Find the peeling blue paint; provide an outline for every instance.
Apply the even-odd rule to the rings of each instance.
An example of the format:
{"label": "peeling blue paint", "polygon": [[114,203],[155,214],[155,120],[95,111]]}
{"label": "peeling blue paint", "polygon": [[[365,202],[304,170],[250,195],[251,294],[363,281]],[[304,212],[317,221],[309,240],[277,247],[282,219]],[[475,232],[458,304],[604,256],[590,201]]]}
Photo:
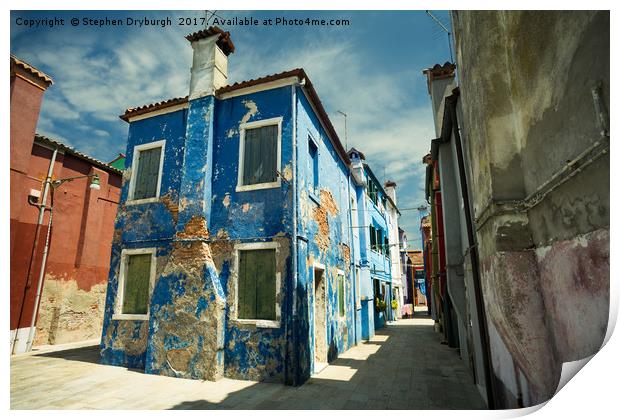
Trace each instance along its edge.
{"label": "peeling blue paint", "polygon": [[[351,198],[357,203],[359,224],[381,223],[381,212],[369,207],[363,187],[356,187],[350,181],[349,168],[338,155],[300,86],[287,86],[224,99],[208,96],[189,101],[188,109],[155,116],[130,123],[127,150],[127,171],[131,171],[134,146],[166,139],[160,201],[132,206],[127,203],[129,182],[124,182],[116,225],[101,346],[101,363],[144,369],[148,373],[200,379],[216,379],[222,376],[300,384],[310,377],[315,364],[314,264],[325,266],[326,304],[325,348],[330,361],[364,338],[372,337],[375,326],[370,268],[378,269],[379,260],[368,249],[367,232],[363,229],[353,235],[350,217]],[[256,242],[275,242],[279,244],[277,270],[280,274],[281,288],[278,292],[279,326],[264,326],[245,323],[235,319],[235,245]],[[281,116],[281,187],[237,192],[239,161],[240,124]],[[113,320],[122,249],[157,247],[157,273],[151,294],[148,321]],[[310,170],[308,137],[317,144],[319,164],[318,188],[313,195],[308,193],[314,186]],[[337,277],[341,269],[345,278],[345,315],[339,316]],[[293,260],[297,257],[297,285],[293,287]],[[360,273],[360,290],[356,290],[355,275],[357,267]],[[293,165],[294,143],[297,147],[297,168]],[[294,193],[299,197],[297,208],[293,208]],[[356,303],[360,296],[366,296],[359,309]],[[390,278],[388,262],[382,268]],[[298,218],[297,233],[293,229],[296,214]],[[292,180],[297,175],[297,192]],[[297,256],[292,250],[297,239]]]}

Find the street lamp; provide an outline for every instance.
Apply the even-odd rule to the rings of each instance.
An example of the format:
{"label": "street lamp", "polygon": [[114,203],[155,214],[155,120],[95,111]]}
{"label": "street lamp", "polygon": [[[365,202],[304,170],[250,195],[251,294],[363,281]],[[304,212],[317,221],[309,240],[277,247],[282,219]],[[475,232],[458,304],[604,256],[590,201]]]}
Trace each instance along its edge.
{"label": "street lamp", "polygon": [[[41,203],[38,202],[38,195],[32,194],[28,196],[28,203],[33,206],[39,208],[39,222],[36,229],[32,255],[28,272],[26,288],[28,287],[31,272],[34,261],[34,253],[37,248],[40,234],[40,227],[42,223],[45,210],[49,210],[49,220],[38,280],[36,296],[29,329],[28,340],[26,344],[26,351],[30,351],[32,347],[34,336],[36,319],[40,300],[45,271],[46,262],[49,249],[49,240],[51,231],[54,200],[54,193],[56,189],[66,182],[71,182],[77,179],[90,178],[89,188],[93,190],[101,190],[99,175],[95,173],[87,175],[64,178],[62,179],[52,180],[50,172],[44,181],[43,186],[43,199]],[[18,339],[18,335],[16,332],[12,348],[12,354],[17,346]],[[46,199],[48,191],[51,192],[50,206],[46,207]],[[22,313],[20,310],[20,316],[18,322],[18,328],[21,321]],[[23,311],[24,305],[21,306]]]}
{"label": "street lamp", "polygon": [[72,177],[51,181],[50,182],[53,189],[57,188],[61,185],[66,182],[70,182],[76,179],[87,178],[92,178],[89,187],[91,189],[100,190],[100,182],[99,175],[95,173],[96,174],[88,174],[90,175]]}

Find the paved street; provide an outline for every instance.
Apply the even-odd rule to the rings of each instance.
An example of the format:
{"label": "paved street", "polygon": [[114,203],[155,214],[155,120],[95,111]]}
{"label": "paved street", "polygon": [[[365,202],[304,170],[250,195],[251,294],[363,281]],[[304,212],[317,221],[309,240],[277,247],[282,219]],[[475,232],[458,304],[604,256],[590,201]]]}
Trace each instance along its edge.
{"label": "paved street", "polygon": [[351,349],[301,387],[289,387],[281,385],[226,379],[215,382],[196,381],[149,375],[119,367],[98,365],[98,346],[92,346],[11,358],[11,409],[483,409],[484,405],[469,374],[453,349],[439,343],[439,335],[433,331],[432,320],[418,315],[414,319],[402,320],[383,328],[371,341]]}

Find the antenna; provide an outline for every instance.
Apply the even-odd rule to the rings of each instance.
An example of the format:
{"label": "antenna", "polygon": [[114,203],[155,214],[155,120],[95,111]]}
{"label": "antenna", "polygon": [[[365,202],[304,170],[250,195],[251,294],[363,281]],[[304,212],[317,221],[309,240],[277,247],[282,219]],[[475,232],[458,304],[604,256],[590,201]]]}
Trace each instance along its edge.
{"label": "antenna", "polygon": [[426,10],[427,15],[432,18],[448,36],[449,49],[450,53],[450,59],[451,63],[454,63],[452,51],[452,49],[451,32],[446,27],[438,18],[433,15],[430,11]]}
{"label": "antenna", "polygon": [[205,28],[207,28],[211,19],[216,16],[216,10],[211,11],[209,10],[205,10]]}

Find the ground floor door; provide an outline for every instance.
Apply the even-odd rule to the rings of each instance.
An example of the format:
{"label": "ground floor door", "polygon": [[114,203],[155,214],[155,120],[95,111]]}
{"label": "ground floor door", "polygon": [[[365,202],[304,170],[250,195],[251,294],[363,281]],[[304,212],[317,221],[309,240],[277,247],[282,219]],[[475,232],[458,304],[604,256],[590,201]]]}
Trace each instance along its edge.
{"label": "ground floor door", "polygon": [[327,343],[326,306],[326,284],[324,270],[316,268],[314,270],[314,326],[314,371],[318,373],[327,363],[327,356],[328,352]]}

